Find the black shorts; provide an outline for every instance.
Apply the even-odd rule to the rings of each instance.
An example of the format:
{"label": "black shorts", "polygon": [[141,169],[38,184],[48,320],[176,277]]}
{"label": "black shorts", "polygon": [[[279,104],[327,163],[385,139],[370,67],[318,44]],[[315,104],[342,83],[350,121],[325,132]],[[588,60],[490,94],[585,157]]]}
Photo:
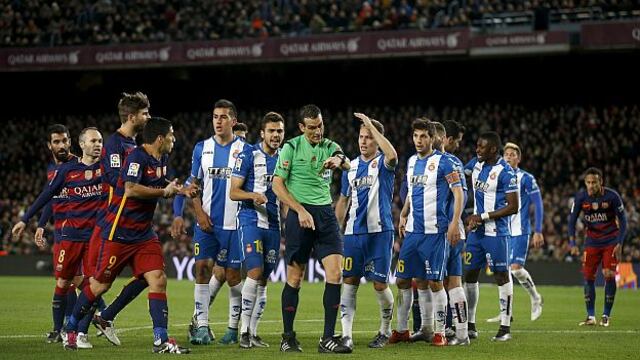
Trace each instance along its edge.
{"label": "black shorts", "polygon": [[306,210],[310,213],[313,218],[315,226],[315,230],[301,228],[298,219],[298,215],[295,211],[290,210],[287,215],[285,231],[285,241],[286,245],[285,256],[288,265],[294,262],[303,265],[307,265],[313,249],[317,259],[320,260],[329,255],[336,254],[343,254],[344,246],[335,214],[330,204],[321,206],[302,204]]}

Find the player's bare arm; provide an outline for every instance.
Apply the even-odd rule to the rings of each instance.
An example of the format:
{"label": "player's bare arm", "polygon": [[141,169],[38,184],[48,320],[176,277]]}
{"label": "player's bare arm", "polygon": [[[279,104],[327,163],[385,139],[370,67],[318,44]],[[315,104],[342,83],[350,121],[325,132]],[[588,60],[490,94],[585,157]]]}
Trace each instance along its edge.
{"label": "player's bare arm", "polygon": [[505,197],[507,202],[506,206],[495,211],[482,214],[473,214],[468,217],[469,227],[473,229],[486,220],[501,218],[503,217],[512,215],[517,213],[519,205],[519,200],[516,192],[507,193]]}
{"label": "player's bare arm", "polygon": [[245,181],[245,178],[236,176],[233,176],[231,180],[230,191],[230,199],[236,201],[242,201],[249,200],[253,202],[258,205],[263,205],[268,201],[265,195],[261,193],[243,191],[242,187]]}
{"label": "player's bare arm", "polygon": [[382,134],[378,130],[373,124],[368,116],[364,114],[360,113],[354,113],[354,116],[361,120],[363,124],[371,133],[374,139],[377,143],[380,149],[383,153],[385,157],[385,166],[392,168],[396,166],[398,157],[395,149],[388,139]]}
{"label": "player's bare arm", "polygon": [[454,196],[454,211],[453,218],[449,225],[447,233],[447,239],[451,245],[455,246],[459,242],[460,238],[459,221],[460,221],[463,209],[463,200],[464,198],[462,186],[458,186],[451,189]]}
{"label": "player's bare arm", "polygon": [[340,196],[336,204],[335,211],[336,217],[339,225],[342,230],[344,230],[346,216],[346,212],[349,207],[350,197],[345,197],[347,196],[340,195]]}

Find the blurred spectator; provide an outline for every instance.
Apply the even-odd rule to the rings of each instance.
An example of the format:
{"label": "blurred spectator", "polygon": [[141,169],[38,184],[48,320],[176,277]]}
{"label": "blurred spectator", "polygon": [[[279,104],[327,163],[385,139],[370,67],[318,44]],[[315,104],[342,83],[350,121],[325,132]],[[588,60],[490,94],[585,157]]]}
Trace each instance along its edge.
{"label": "blurred spectator", "polygon": [[[383,122],[391,130],[386,133],[396,147],[400,160],[396,180],[397,191],[403,175],[406,160],[413,152],[410,128],[411,120],[424,114],[432,120],[457,119],[467,128],[458,156],[465,162],[474,157],[476,140],[479,133],[491,129],[499,132],[504,142],[511,141],[518,143],[523,150],[521,167],[535,175],[541,188],[545,207],[544,232],[546,243],[543,249],[530,249],[530,260],[579,261],[571,257],[567,239],[567,219],[572,197],[582,185],[581,173],[589,166],[599,166],[605,173],[605,185],[618,190],[625,204],[628,218],[628,231],[622,258],[636,262],[640,261],[640,212],[635,201],[640,195],[640,150],[635,144],[640,143],[640,106],[595,108],[590,106],[564,106],[544,108],[528,108],[521,106],[488,104],[476,107],[447,107],[440,109],[406,106],[400,108],[376,107],[337,109],[323,109],[326,136],[340,143],[349,157],[358,156],[357,138],[358,128],[351,114],[356,111],[365,113]],[[21,239],[13,240],[10,235],[11,226],[34,200],[44,183],[46,166],[50,156],[45,144],[45,124],[61,122],[68,126],[74,140],[79,131],[86,126],[97,126],[107,135],[116,127],[116,115],[82,116],[44,116],[39,119],[13,119],[0,128],[0,134],[5,141],[0,142],[0,166],[3,186],[0,190],[0,226],[1,246],[11,254],[30,254],[40,252],[33,243],[34,221]],[[171,161],[171,175],[184,181],[190,169],[191,153],[194,143],[211,135],[209,113],[179,113],[169,117],[175,124],[177,139]],[[193,214],[189,204],[186,217],[189,233],[177,241],[170,238],[169,228],[172,219],[171,200],[162,200],[156,213],[156,230],[168,254],[190,255]],[[259,122],[266,110],[254,109],[240,112],[239,116],[249,127],[248,139],[259,139]],[[297,108],[283,113],[287,126],[286,139],[299,134],[296,123]],[[400,208],[396,191],[394,215],[396,224]],[[24,144],[34,144],[33,151],[24,151]],[[579,240],[583,235],[583,228],[579,222]],[[334,184],[334,194],[338,193],[337,180]]]}

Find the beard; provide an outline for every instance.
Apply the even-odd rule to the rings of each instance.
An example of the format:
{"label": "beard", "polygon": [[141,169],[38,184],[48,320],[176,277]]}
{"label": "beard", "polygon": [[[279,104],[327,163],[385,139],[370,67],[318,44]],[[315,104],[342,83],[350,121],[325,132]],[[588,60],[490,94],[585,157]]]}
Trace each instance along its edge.
{"label": "beard", "polygon": [[53,153],[54,158],[59,162],[65,162],[67,161],[69,156],[69,152],[65,150],[63,150],[56,153]]}

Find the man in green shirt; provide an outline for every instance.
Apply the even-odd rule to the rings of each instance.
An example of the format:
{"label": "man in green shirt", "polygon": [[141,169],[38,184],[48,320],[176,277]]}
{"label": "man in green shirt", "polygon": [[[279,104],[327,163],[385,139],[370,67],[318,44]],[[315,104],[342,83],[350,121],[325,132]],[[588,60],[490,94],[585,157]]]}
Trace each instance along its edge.
{"label": "man in green shirt", "polygon": [[342,344],[341,338],[333,338],[340,300],[342,255],[344,247],[335,215],[331,206],[332,200],[330,192],[332,173],[335,169],[349,170],[350,165],[340,146],[331,140],[323,138],[324,126],[320,109],[314,105],[306,105],[302,108],[298,121],[299,128],[303,134],[286,142],[280,153],[273,181],[273,189],[279,200],[289,207],[285,228],[287,272],[287,280],[282,295],[282,309],[284,329],[281,351],[288,352],[301,352],[293,327],[299,296],[301,281],[312,250],[324,266],[326,283],[323,299],[325,314],[324,333],[317,350],[323,353],[350,353],[352,349]]}

